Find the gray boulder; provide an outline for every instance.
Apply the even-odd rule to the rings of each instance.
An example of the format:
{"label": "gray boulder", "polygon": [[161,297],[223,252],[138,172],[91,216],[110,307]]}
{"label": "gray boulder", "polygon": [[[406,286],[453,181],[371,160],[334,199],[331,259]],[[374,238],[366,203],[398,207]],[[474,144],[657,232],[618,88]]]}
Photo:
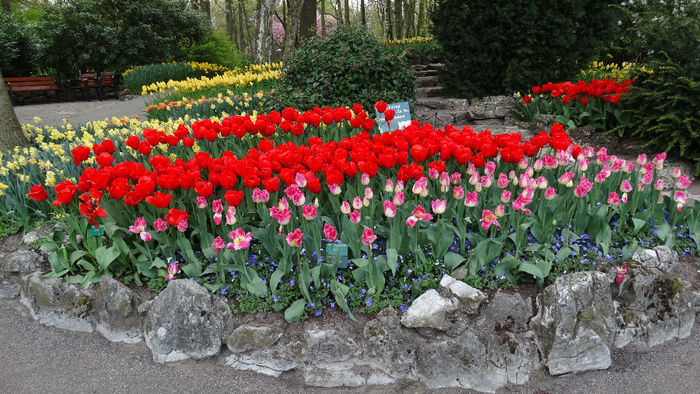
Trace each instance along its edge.
{"label": "gray boulder", "polygon": [[447,327],[447,314],[458,309],[459,303],[456,299],[443,297],[436,290],[431,289],[416,298],[406,312],[401,318],[401,323],[407,327],[412,327],[431,328],[445,331]]}
{"label": "gray boulder", "polygon": [[482,292],[470,286],[464,282],[456,279],[448,275],[444,275],[440,283],[441,287],[449,290],[451,294],[458,298],[461,309],[469,314],[473,314],[477,313],[480,305],[486,299],[486,295]]}
{"label": "gray boulder", "polygon": [[685,338],[689,336],[696,317],[695,298],[692,286],[680,278],[677,273],[679,265],[677,254],[667,247],[661,246],[653,249],[642,250],[636,253],[627,268],[626,279],[620,285],[616,303],[619,328],[615,338],[615,346],[620,348],[632,343],[642,347],[651,347],[676,338]]}
{"label": "gray boulder", "polygon": [[469,116],[471,120],[478,120],[498,118],[503,118],[515,112],[515,102],[513,97],[505,96],[490,96],[477,100],[472,100],[469,106]]}
{"label": "gray boulder", "polygon": [[280,330],[267,326],[255,326],[246,324],[238,327],[226,338],[225,342],[229,350],[234,353],[240,353],[252,350],[268,348],[277,342],[281,338],[283,334]]}
{"label": "gray boulder", "polygon": [[43,258],[41,255],[33,251],[24,250],[20,250],[7,254],[0,262],[0,275],[14,276],[21,275],[25,275],[40,270],[41,265]]}
{"label": "gray boulder", "polygon": [[93,308],[93,287],[89,285],[82,289],[59,278],[44,279],[38,271],[23,277],[20,281],[20,300],[29,310],[33,318],[42,324],[72,331],[93,332],[93,326],[89,318]]}
{"label": "gray boulder", "polygon": [[102,334],[105,338],[113,342],[136,343],[142,341],[144,315],[138,312],[140,301],[136,294],[123,284],[107,276],[103,276],[96,288],[93,304],[96,330]]}
{"label": "gray boulder", "polygon": [[7,298],[13,298],[17,297],[20,293],[20,288],[18,284],[11,283],[8,281],[3,281],[0,285],[0,299]]}
{"label": "gray boulder", "polygon": [[382,365],[391,366],[394,376],[406,378],[410,377],[414,368],[416,356],[416,350],[426,339],[418,334],[415,330],[403,327],[397,312],[394,308],[386,308],[377,314],[376,318],[367,322],[363,330],[363,335],[365,340],[364,355]]}
{"label": "gray boulder", "polygon": [[512,294],[506,293],[499,289],[491,300],[482,308],[477,325],[484,330],[490,329],[521,333],[528,330],[527,324],[532,315],[532,305],[530,297],[524,300],[519,294]]}
{"label": "gray boulder", "polygon": [[231,312],[225,301],[209,293],[201,286],[193,281],[184,279],[171,281],[165,290],[158,295],[151,303],[146,319],[144,331],[144,336],[147,346],[151,349],[154,361],[163,363],[182,360],[190,358],[201,359],[218,353],[222,343],[222,336]]}
{"label": "gray boulder", "polygon": [[29,246],[33,244],[46,238],[47,236],[46,231],[40,227],[29,232],[24,235],[22,239],[24,245]]}
{"label": "gray boulder", "polygon": [[249,370],[271,376],[277,377],[284,372],[297,368],[301,364],[300,355],[305,345],[299,341],[295,341],[288,343],[277,343],[270,347],[259,349],[255,349],[249,352],[238,354],[233,354],[226,359],[226,364],[237,370]]}
{"label": "gray boulder", "polygon": [[537,297],[537,305],[538,313],[531,320],[531,327],[534,331],[536,343],[550,373],[556,375],[572,372],[609,368],[611,361],[610,347],[612,344],[616,327],[609,279],[603,272],[594,272],[578,272],[558,278],[555,283],[547,287]]}

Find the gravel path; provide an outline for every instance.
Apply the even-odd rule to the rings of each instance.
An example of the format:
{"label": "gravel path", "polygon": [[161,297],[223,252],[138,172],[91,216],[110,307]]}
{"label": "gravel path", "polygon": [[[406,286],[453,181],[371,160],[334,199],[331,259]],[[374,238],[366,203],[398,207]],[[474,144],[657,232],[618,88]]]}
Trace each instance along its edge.
{"label": "gravel path", "polygon": [[126,96],[125,100],[83,101],[26,105],[18,106],[14,108],[20,124],[34,123],[33,119],[36,115],[42,120],[41,125],[45,126],[50,125],[56,127],[60,126],[64,118],[75,127],[82,125],[90,121],[108,119],[115,117],[131,116],[136,115],[145,118],[145,104],[143,96]]}

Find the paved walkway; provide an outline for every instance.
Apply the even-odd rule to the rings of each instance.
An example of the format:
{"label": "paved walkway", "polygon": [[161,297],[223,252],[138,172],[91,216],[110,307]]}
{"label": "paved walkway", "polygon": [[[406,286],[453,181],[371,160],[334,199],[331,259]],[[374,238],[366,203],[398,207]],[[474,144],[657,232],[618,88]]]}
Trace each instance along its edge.
{"label": "paved walkway", "polygon": [[41,125],[46,126],[50,125],[56,127],[61,125],[64,118],[75,127],[96,120],[110,119],[113,117],[121,118],[119,117],[137,115],[141,118],[145,118],[145,101],[143,96],[128,96],[123,100],[105,100],[81,101],[24,105],[15,107],[15,112],[21,124],[34,123],[33,117],[38,116],[42,120]]}

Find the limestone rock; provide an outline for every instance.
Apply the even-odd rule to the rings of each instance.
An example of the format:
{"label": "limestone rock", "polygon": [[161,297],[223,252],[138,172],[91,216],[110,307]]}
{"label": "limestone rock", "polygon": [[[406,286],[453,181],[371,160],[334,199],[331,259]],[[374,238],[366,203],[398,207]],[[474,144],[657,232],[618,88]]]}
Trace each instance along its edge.
{"label": "limestone rock", "polygon": [[0,299],[7,298],[14,298],[18,296],[20,292],[20,288],[18,284],[13,284],[8,282],[4,282],[0,284]]}
{"label": "limestone rock", "polygon": [[227,304],[221,299],[208,293],[203,287],[193,281],[184,279],[171,281],[165,290],[158,295],[153,301],[148,312],[145,323],[144,336],[147,345],[151,350],[155,362],[169,362],[192,358],[198,359],[214,355],[219,352],[222,342],[222,336],[231,312]]}
{"label": "limestone rock", "polygon": [[415,364],[416,350],[420,344],[426,340],[413,330],[402,326],[397,312],[394,308],[386,308],[380,311],[374,319],[367,322],[363,330],[364,338],[366,342],[363,348],[365,356],[374,360],[383,365],[391,366],[394,376],[409,377]]}
{"label": "limestone rock", "polygon": [[302,353],[302,357],[305,362],[315,364],[323,364],[343,362],[361,354],[361,349],[354,340],[332,329],[327,330],[317,329],[308,329],[305,331],[307,344]]}
{"label": "limestone rock", "polygon": [[532,306],[530,297],[525,300],[518,294],[511,294],[503,292],[499,289],[494,296],[482,310],[479,320],[478,325],[486,330],[500,328],[504,331],[517,332],[523,332],[527,331],[527,324],[532,315]]}
{"label": "limestone rock", "polygon": [[309,386],[326,387],[355,387],[369,385],[384,385],[396,382],[391,376],[368,365],[349,363],[334,363],[326,365],[321,368],[307,366],[304,370],[304,383]]}
{"label": "limestone rock", "polygon": [[42,324],[72,331],[93,332],[93,325],[88,319],[93,307],[93,287],[89,285],[82,289],[59,278],[44,279],[38,271],[23,277],[20,281],[20,300],[29,310],[33,318]]}
{"label": "limestone rock", "polygon": [[286,344],[282,344],[278,343],[270,347],[262,349],[257,349],[247,353],[241,354],[233,354],[227,358],[226,364],[237,370],[250,370],[272,376],[276,377],[287,371],[297,368],[300,363],[299,357],[304,345],[299,341]]}
{"label": "limestone rock", "polygon": [[19,275],[28,274],[39,270],[43,259],[41,255],[33,251],[19,250],[4,256],[4,261],[0,261],[0,275],[2,274]]}
{"label": "limestone rock", "polygon": [[135,293],[123,284],[107,276],[103,276],[100,282],[96,287],[94,302],[94,319],[97,331],[101,333],[105,338],[113,342],[136,343],[142,341],[143,327],[143,316],[138,310],[140,302]]}
{"label": "limestone rock", "polygon": [[413,301],[413,302],[406,312],[401,318],[401,323],[407,327],[424,327],[445,330],[447,313],[454,311],[458,308],[458,301],[441,296],[436,290],[432,289],[427,291]]}
{"label": "limestone rock", "polygon": [[226,343],[229,350],[234,353],[240,353],[252,350],[268,348],[277,342],[283,335],[281,331],[269,326],[256,326],[247,324],[237,327],[226,339]]}
{"label": "limestone rock", "polygon": [[508,96],[489,96],[479,100],[475,100],[470,103],[469,108],[470,118],[474,120],[500,118],[504,118],[509,114],[515,111],[515,102],[513,98]]}
{"label": "limestone rock", "polygon": [[535,340],[551,375],[556,375],[571,372],[608,368],[611,363],[610,347],[613,342],[615,327],[613,304],[609,288],[609,281],[603,272],[578,272],[558,278],[555,283],[545,288],[543,292],[537,296],[537,304],[538,314],[531,319],[531,327],[536,335]]}
{"label": "limestone rock", "polygon": [[676,273],[678,266],[678,255],[668,247],[662,246],[639,251],[632,257],[636,264],[629,264],[627,278],[621,283],[617,299],[618,328],[615,340],[616,347],[623,347],[631,343],[644,347],[651,347],[675,338],[684,338],[689,336],[696,317],[695,298],[691,285],[680,279]]}
{"label": "limestone rock", "polygon": [[447,289],[455,296],[459,299],[460,307],[470,314],[473,314],[477,312],[480,305],[486,299],[486,295],[482,292],[470,286],[463,281],[457,280],[448,275],[444,275],[440,282],[440,286]]}
{"label": "limestone rock", "polygon": [[41,228],[37,228],[37,229],[31,231],[25,234],[22,239],[24,245],[28,246],[33,244],[46,238],[47,235],[45,231]]}

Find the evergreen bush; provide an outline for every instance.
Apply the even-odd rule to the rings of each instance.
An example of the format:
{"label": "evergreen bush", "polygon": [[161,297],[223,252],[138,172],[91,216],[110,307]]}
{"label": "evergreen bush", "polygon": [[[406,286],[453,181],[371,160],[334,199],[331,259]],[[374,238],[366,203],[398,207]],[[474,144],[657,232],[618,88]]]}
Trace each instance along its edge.
{"label": "evergreen bush", "polygon": [[405,59],[399,57],[386,51],[384,46],[371,36],[365,28],[357,28],[340,27],[328,36],[311,38],[285,62],[285,72],[274,94],[269,95],[266,106],[272,109],[291,107],[302,109],[309,109],[315,106],[349,106],[355,103],[360,103],[368,110],[372,109],[375,102],[379,100],[390,102],[406,101],[415,97],[415,80],[409,72]]}
{"label": "evergreen bush", "polygon": [[445,86],[451,87],[454,93],[468,97],[510,93],[523,90],[538,84],[570,80],[603,50],[617,29],[617,16],[620,11],[611,5],[617,2],[606,0],[547,0],[543,1],[515,0],[494,2],[490,0],[438,0],[431,13],[433,24],[433,36],[441,43],[446,71],[443,77]]}
{"label": "evergreen bush", "polygon": [[0,55],[0,69],[4,77],[25,76],[33,75],[37,71],[34,64],[36,59],[36,51],[37,53],[35,38],[31,33],[31,29],[13,18],[13,16],[9,14],[0,13]]}
{"label": "evergreen bush", "polygon": [[234,45],[224,32],[214,31],[201,42],[187,47],[183,51],[185,60],[190,61],[217,64],[224,66],[230,69],[234,69],[243,65],[244,61],[244,57],[236,49]]}

